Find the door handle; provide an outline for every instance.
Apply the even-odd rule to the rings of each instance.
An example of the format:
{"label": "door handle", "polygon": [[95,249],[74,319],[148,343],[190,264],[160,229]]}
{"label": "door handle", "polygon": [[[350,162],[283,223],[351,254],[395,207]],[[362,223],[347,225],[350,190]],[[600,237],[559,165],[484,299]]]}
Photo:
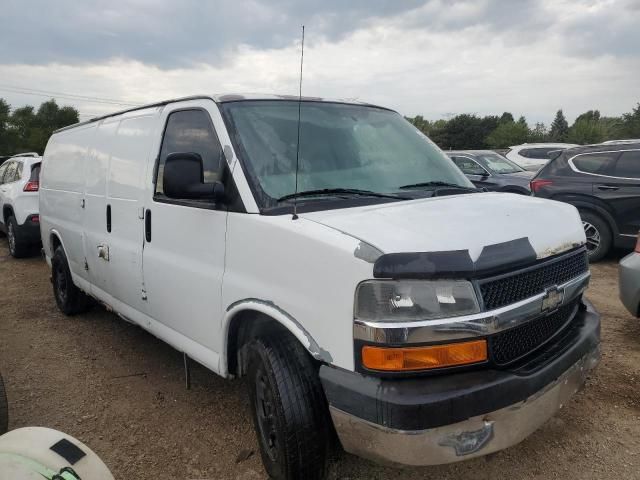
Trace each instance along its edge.
{"label": "door handle", "polygon": [[111,211],[111,205],[107,205],[106,210],[106,228],[108,233],[111,233],[112,226]]}
{"label": "door handle", "polygon": [[600,190],[607,191],[614,191],[619,189],[620,188],[616,186],[606,185],[599,185],[596,187]]}
{"label": "door handle", "polygon": [[152,235],[151,234],[151,212],[148,208],[145,213],[145,238],[147,242],[151,242]]}

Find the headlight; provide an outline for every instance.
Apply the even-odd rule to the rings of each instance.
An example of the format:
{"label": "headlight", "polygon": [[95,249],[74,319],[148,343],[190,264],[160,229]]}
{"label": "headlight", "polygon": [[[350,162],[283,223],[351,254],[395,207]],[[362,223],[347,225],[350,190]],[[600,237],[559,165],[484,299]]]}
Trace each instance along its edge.
{"label": "headlight", "polygon": [[401,322],[445,318],[478,313],[480,309],[474,289],[470,282],[461,280],[436,280],[432,281],[416,280],[369,280],[361,283],[356,290],[355,307],[355,319],[367,321],[396,321]]}

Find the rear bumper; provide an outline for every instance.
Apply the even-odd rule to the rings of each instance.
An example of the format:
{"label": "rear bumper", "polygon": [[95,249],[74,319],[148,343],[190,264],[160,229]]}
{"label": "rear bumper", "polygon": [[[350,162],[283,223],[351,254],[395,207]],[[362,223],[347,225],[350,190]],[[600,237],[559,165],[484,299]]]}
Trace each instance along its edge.
{"label": "rear bumper", "polygon": [[621,260],[619,266],[619,292],[621,301],[630,313],[635,316],[640,316],[640,253],[631,253]]}
{"label": "rear bumper", "polygon": [[433,465],[455,462],[491,453],[516,444],[524,439],[554,415],[584,383],[587,375],[599,362],[600,317],[587,302],[578,313],[579,331],[569,344],[555,344],[540,354],[541,362],[535,369],[473,371],[430,377],[406,379],[380,379],[323,366],[320,372],[335,428],[346,451],[380,462],[413,465]]}
{"label": "rear bumper", "polygon": [[16,235],[20,240],[22,242],[35,244],[41,242],[39,215],[37,214],[27,216],[27,217],[22,225],[18,225],[17,228]]}

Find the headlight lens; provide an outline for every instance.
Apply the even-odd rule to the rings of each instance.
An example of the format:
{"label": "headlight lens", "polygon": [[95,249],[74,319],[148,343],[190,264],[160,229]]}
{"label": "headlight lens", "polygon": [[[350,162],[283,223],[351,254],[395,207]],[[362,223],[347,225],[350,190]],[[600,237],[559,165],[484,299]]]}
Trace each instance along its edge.
{"label": "headlight lens", "polygon": [[357,288],[355,303],[355,319],[367,321],[412,321],[445,318],[478,313],[480,309],[474,289],[470,282],[462,280],[436,280],[432,281],[416,280],[370,280],[361,283]]}

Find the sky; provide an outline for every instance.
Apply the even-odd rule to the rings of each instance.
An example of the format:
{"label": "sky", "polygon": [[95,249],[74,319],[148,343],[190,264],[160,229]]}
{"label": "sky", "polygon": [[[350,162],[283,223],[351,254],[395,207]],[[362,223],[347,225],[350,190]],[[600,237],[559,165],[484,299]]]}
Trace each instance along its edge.
{"label": "sky", "polygon": [[362,100],[390,107],[407,116],[423,115],[427,119],[447,118],[458,113],[525,115],[529,122],[550,122],[561,107],[570,121],[585,110],[598,109],[606,116],[629,112],[640,100],[640,0],[216,0],[113,0],[108,2],[93,0],[3,0],[0,15],[0,93],[13,107],[39,103],[53,97],[59,104],[77,106],[83,119],[140,104],[194,94],[240,92],[296,94],[298,90],[301,24],[306,26],[303,85],[303,95]]}

